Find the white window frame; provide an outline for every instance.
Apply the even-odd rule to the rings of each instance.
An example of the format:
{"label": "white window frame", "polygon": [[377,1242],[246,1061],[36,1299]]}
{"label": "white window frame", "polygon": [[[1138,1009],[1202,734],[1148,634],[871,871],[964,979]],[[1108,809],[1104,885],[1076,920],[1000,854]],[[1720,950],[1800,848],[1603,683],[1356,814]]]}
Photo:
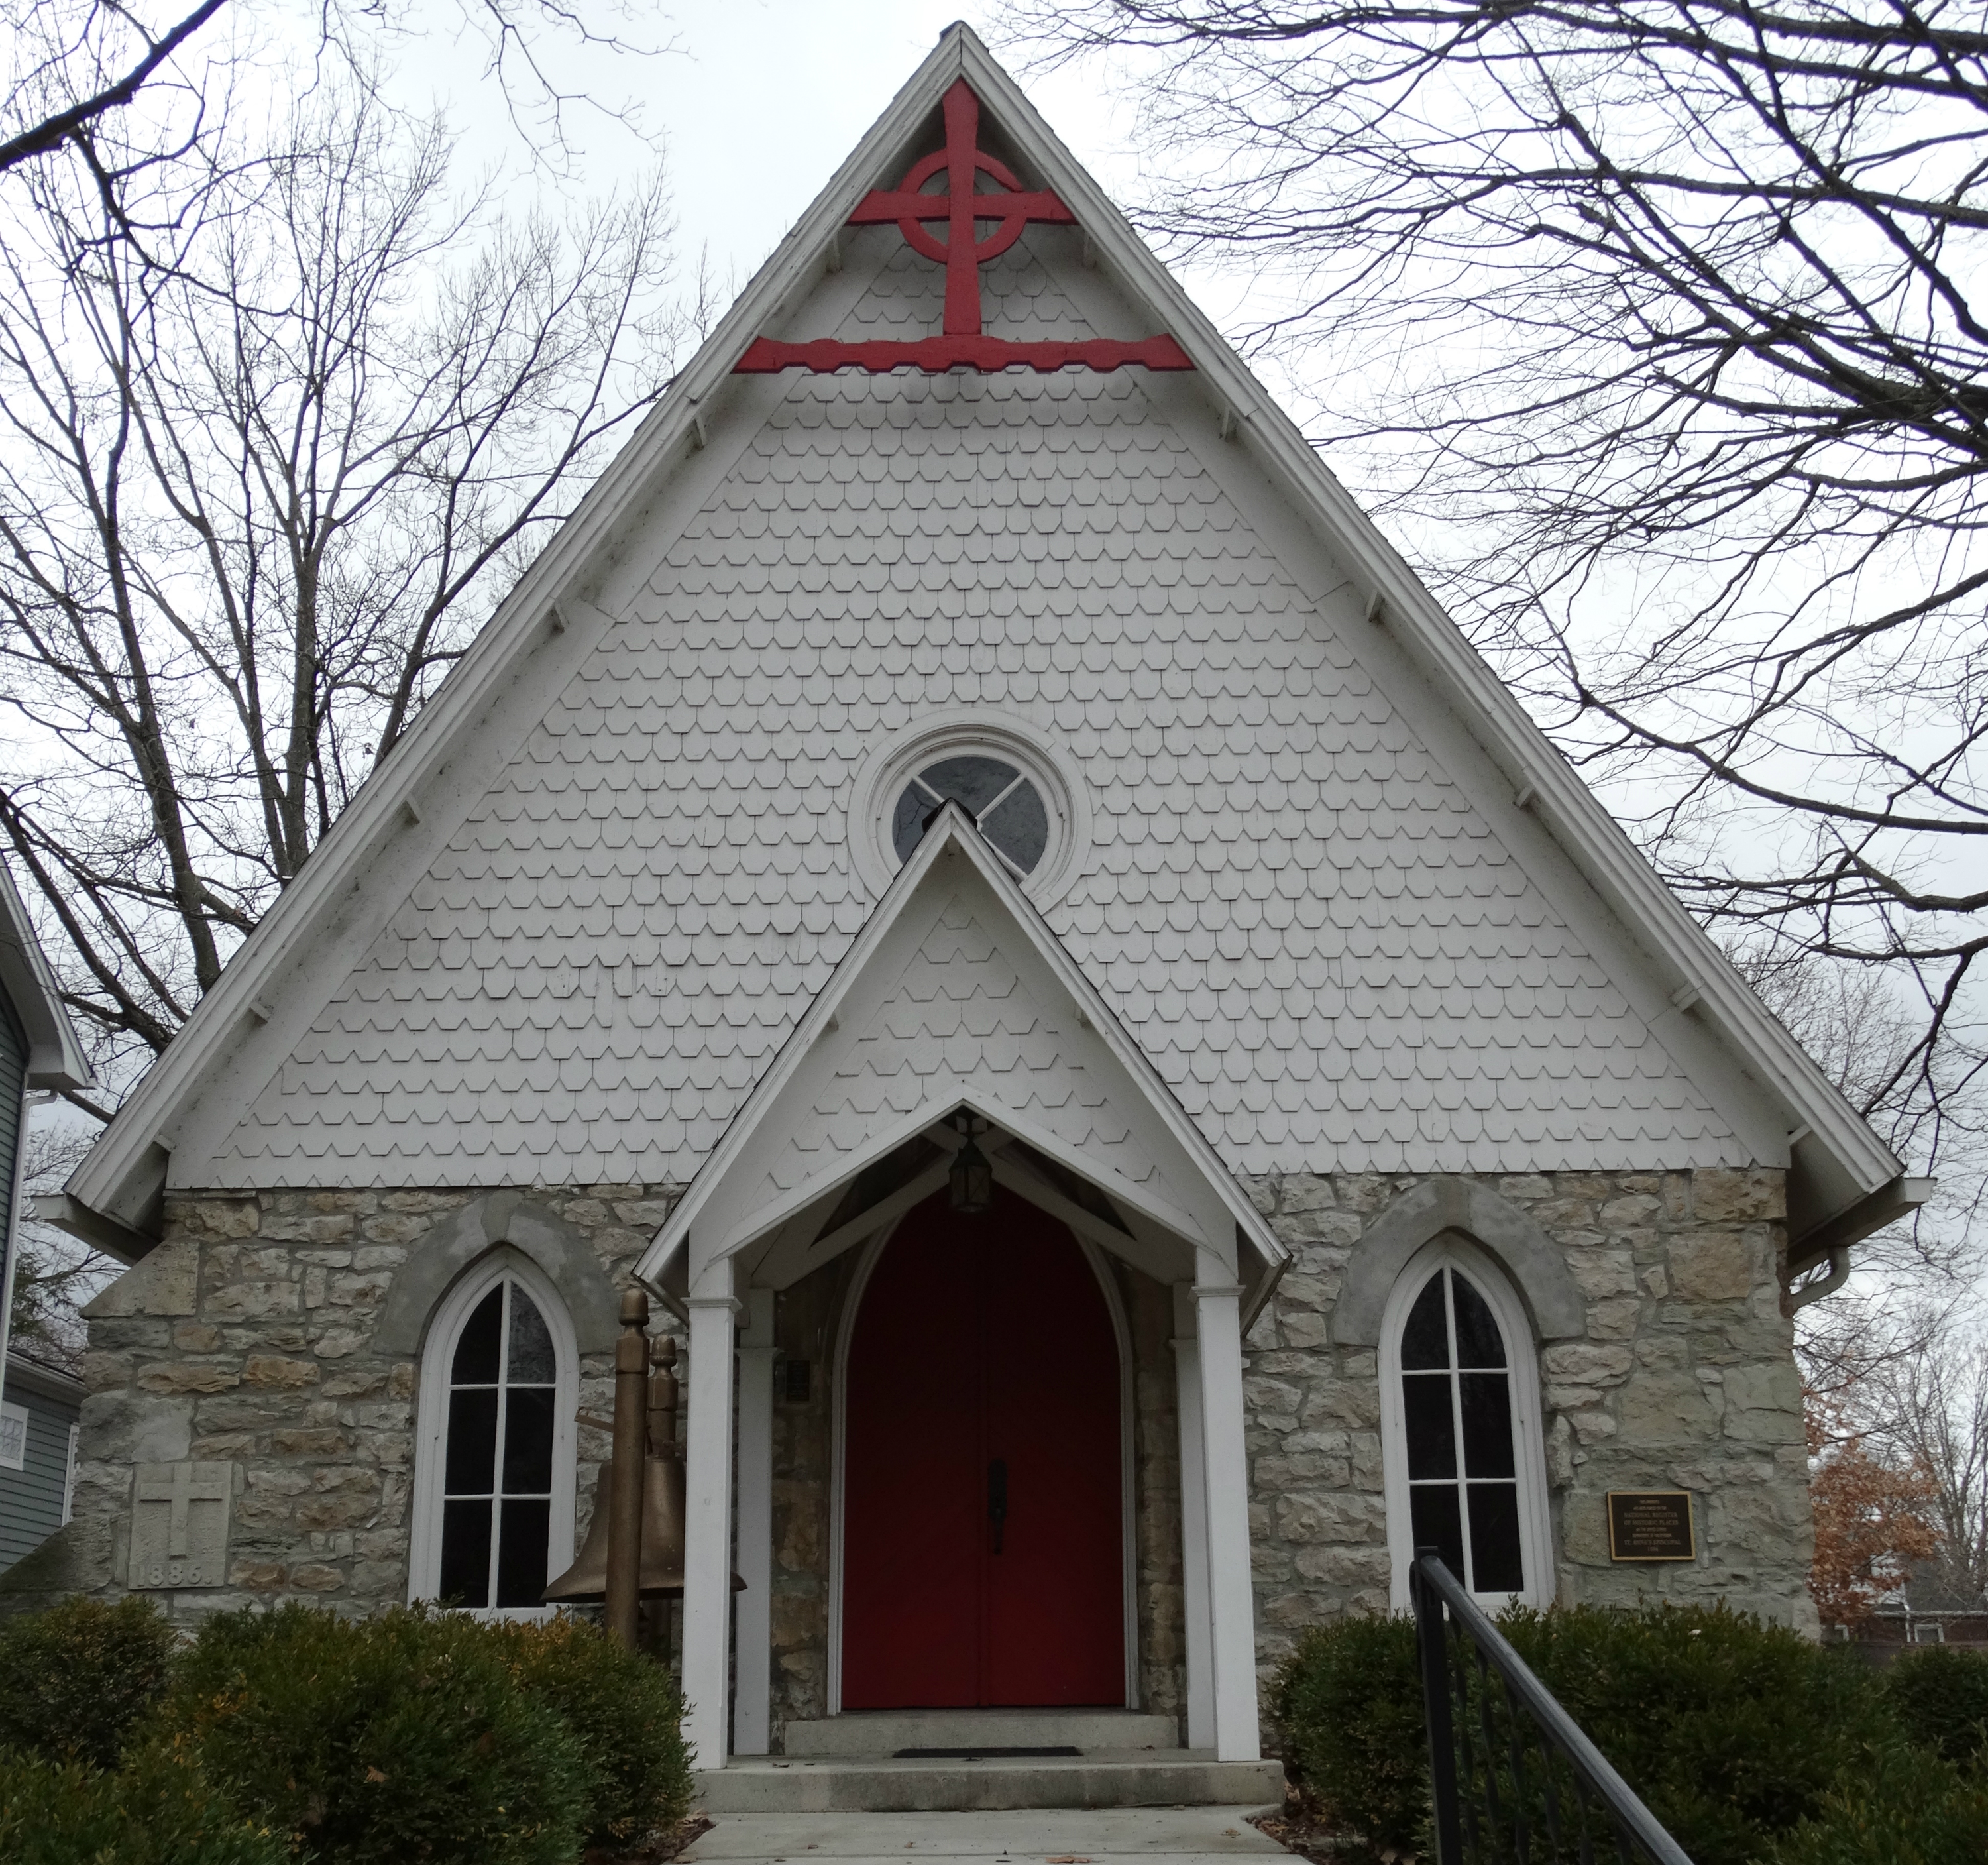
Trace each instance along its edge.
{"label": "white window frame", "polygon": [[[493,1286],[507,1276],[522,1286],[540,1309],[554,1345],[556,1369],[548,1579],[557,1577],[573,1559],[579,1367],[577,1343],[566,1306],[549,1279],[523,1254],[505,1246],[482,1257],[458,1279],[438,1305],[424,1340],[419,1379],[407,1597],[411,1602],[434,1602],[439,1593],[445,1449],[451,1364],[462,1327]],[[556,1615],[556,1606],[461,1608],[467,1616],[481,1620],[543,1620]]]}
{"label": "white window frame", "polygon": [[9,1402],[0,1402],[0,1423],[18,1426],[17,1449],[11,1453],[5,1448],[5,1435],[0,1433],[0,1468],[17,1471],[24,1471],[31,1413],[27,1408]]}
{"label": "white window frame", "polygon": [[881,898],[902,865],[891,835],[891,821],[900,794],[919,772],[948,757],[979,754],[1009,763],[1035,784],[1048,818],[1049,834],[1043,858],[1025,875],[1000,858],[1026,893],[1041,907],[1054,904],[1082,873],[1090,838],[1090,807],[1081,785],[1067,767],[1073,762],[1053,740],[1022,719],[979,708],[945,709],[925,716],[910,733],[876,745],[861,763],[851,783],[849,848],[857,876],[874,897]]}
{"label": "white window frame", "polygon": [[1491,1612],[1516,1602],[1541,1608],[1550,1603],[1556,1591],[1537,1345],[1531,1321],[1509,1278],[1485,1251],[1452,1233],[1434,1239],[1414,1256],[1398,1277],[1384,1310],[1379,1356],[1384,1481],[1392,1606],[1399,1613],[1410,1609],[1408,1577],[1414,1553],[1401,1362],[1401,1337],[1412,1303],[1437,1268],[1449,1264],[1467,1276],[1489,1303],[1504,1339],[1510,1369],[1522,1559],[1527,1585],[1517,1593],[1483,1593],[1474,1596]]}

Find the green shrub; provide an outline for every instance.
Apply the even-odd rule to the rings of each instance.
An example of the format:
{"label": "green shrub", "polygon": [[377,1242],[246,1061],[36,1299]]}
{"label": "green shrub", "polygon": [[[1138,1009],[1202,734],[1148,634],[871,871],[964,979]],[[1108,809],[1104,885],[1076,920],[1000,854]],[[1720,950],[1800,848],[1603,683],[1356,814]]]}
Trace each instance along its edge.
{"label": "green shrub", "polygon": [[164,1714],[207,1775],[244,1810],[284,1836],[299,1857],[330,1865],[571,1865],[580,1847],[590,1775],[577,1742],[556,1711],[519,1687],[499,1644],[475,1621],[402,1609],[361,1623],[295,1604],[267,1613],[247,1610],[211,1618],[179,1664]]}
{"label": "green shrub", "polygon": [[1374,1849],[1416,1850],[1428,1815],[1427,1751],[1413,1623],[1405,1618],[1354,1617],[1308,1631],[1277,1673],[1271,1694],[1271,1711],[1292,1769],[1328,1816],[1363,1834]]}
{"label": "green shrub", "polygon": [[[1870,1670],[1855,1657],[1725,1609],[1656,1606],[1631,1611],[1577,1606],[1507,1612],[1499,1624],[1521,1656],[1698,1865],[1743,1865],[1767,1858],[1776,1836],[1820,1814],[1840,1779],[1875,1746],[1897,1745],[1896,1728]],[[1427,1850],[1426,1744],[1412,1623],[1405,1619],[1364,1618],[1309,1633],[1278,1675],[1270,1704],[1295,1771],[1330,1814],[1365,1835],[1374,1849]]]}
{"label": "green shrub", "polygon": [[60,1761],[79,1761],[106,1768],[115,1765],[134,1723],[164,1691],[176,1637],[165,1620],[148,1601],[129,1596],[113,1604],[77,1596],[39,1613],[12,1619],[0,1627],[0,1747],[24,1750]]}
{"label": "green shrub", "polygon": [[1966,1779],[1931,1750],[1895,1741],[1878,1744],[1861,1754],[1824,1797],[1817,1813],[1773,1843],[1765,1855],[1770,1865],[1956,1865],[1988,1857],[1988,1789]]}
{"label": "green shrub", "polygon": [[504,1647],[524,1690],[560,1713],[578,1742],[589,1768],[592,1788],[587,1820],[590,1845],[624,1847],[683,1818],[691,1797],[690,1758],[681,1734],[681,1697],[673,1674],[648,1657],[626,1650],[603,1630],[589,1623],[563,1617],[544,1623],[516,1624],[489,1628]]}
{"label": "green shrub", "polygon": [[1817,1813],[1834,1782],[1868,1745],[1887,1739],[1891,1728],[1870,1670],[1853,1653],[1819,1647],[1789,1628],[1770,1626],[1721,1606],[1612,1610],[1587,1606],[1508,1611],[1499,1626],[1531,1668],[1698,1865],[1720,1865],[1762,1857],[1770,1838]]}
{"label": "green shrub", "polygon": [[1918,1646],[1902,1653],[1882,1676],[1882,1694],[1909,1738],[1966,1772],[1978,1773],[1988,1768],[1988,1655],[1942,1646]]}
{"label": "green shrub", "polygon": [[76,1761],[56,1762],[16,1752],[0,1752],[0,1857],[12,1865],[286,1865],[289,1851],[273,1834],[250,1825],[167,1745],[141,1751],[117,1772],[104,1772]]}

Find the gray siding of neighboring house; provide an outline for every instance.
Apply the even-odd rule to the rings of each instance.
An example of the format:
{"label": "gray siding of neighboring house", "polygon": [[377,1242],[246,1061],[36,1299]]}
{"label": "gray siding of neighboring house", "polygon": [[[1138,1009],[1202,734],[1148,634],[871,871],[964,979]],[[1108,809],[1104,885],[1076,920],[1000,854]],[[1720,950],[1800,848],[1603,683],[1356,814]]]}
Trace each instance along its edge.
{"label": "gray siding of neighboring house", "polygon": [[0,1570],[3,1570],[37,1547],[63,1523],[64,1498],[69,1468],[70,1431],[79,1416],[79,1400],[60,1400],[30,1388],[16,1361],[8,1367],[5,1403],[25,1408],[29,1416],[24,1467],[19,1471],[0,1466]]}
{"label": "gray siding of neighboring house", "polygon": [[[24,1122],[28,1044],[18,1018],[3,990],[0,991],[0,1288],[5,1287],[8,1253],[14,1248],[15,1237],[11,1207],[15,1185],[16,1159]],[[4,1342],[6,1329],[0,1325],[0,1342]]]}

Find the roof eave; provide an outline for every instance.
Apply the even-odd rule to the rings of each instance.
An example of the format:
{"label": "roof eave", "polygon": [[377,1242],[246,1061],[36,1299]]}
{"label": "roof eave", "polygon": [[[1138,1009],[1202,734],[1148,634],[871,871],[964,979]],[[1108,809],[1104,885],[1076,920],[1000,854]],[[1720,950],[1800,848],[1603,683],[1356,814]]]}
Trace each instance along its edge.
{"label": "roof eave", "polygon": [[445,757],[449,741],[505,676],[524,639],[593,569],[625,513],[640,508],[647,486],[677,465],[702,440],[697,424],[710,397],[725,384],[748,344],[819,269],[829,245],[884,157],[913,136],[959,69],[961,29],[950,29],[771,255],[698,353],[519,580],[428,706],[332,826],[304,868],[250,935],[162,1057],[154,1063],[64,1187],[76,1206],[114,1225],[155,1234],[171,1148],[164,1136],[174,1116],[227,1048],[229,1034],[256,1004],[262,981],[312,932],[330,902],[362,882],[368,850],[392,829],[401,802]]}
{"label": "roof eave", "polygon": [[445,755],[451,734],[475,714],[531,631],[593,567],[623,516],[695,443],[697,422],[752,339],[783,316],[795,291],[812,283],[857,199],[914,135],[955,76],[964,76],[994,106],[1005,130],[1073,208],[1101,263],[1158,313],[1213,391],[1245,415],[1244,432],[1283,493],[1324,526],[1354,578],[1381,600],[1391,625],[1442,689],[1488,725],[1484,748],[1515,784],[1533,790],[1543,819],[1625,927],[1635,929],[1741,1068],[1787,1112],[1790,1133],[1813,1140],[1790,1160],[1790,1198],[1825,1224],[1901,1175],[1902,1165],[1768,1013],[1398,555],[1340,485],[1319,455],[1057,137],[968,27],[951,26],[746,287],[707,342],[522,577],[400,745],[374,774],[73,1176],[67,1189],[79,1204],[114,1223],[143,1227],[164,1183],[164,1131],[255,1000],[262,980],[311,931],[328,900],[361,880],[367,852],[391,824],[399,802]]}
{"label": "roof eave", "polygon": [[1579,778],[1402,557],[1347,493],[1317,452],[972,35],[962,28],[963,75],[996,104],[1006,130],[1046,173],[1075,212],[1098,259],[1154,307],[1212,390],[1242,418],[1240,429],[1286,495],[1322,523],[1347,559],[1345,566],[1442,690],[1493,728],[1485,747],[1518,790],[1531,790],[1538,813],[1621,922],[1650,936],[1645,944],[1745,1073],[1784,1107],[1790,1141],[1814,1137],[1807,1158],[1797,1147],[1789,1161],[1790,1201],[1825,1222],[1899,1177],[1904,1166],[1770,1013],[1649,865],[1618,823]]}
{"label": "roof eave", "polygon": [[956,802],[947,802],[873,911],[865,926],[794,1028],[638,1261],[636,1274],[653,1288],[662,1284],[664,1269],[683,1253],[698,1220],[799,1065],[830,1026],[845,994],[935,863],[953,849],[969,859],[1035,945],[1104,1043],[1220,1198],[1234,1223],[1238,1239],[1250,1246],[1262,1267],[1248,1284],[1249,1313],[1253,1318],[1292,1258],[1290,1252],[1270,1228],[1216,1152],[1021,888],[991,856]]}
{"label": "roof eave", "polygon": [[28,1087],[39,1090],[83,1090],[95,1085],[95,1076],[61,1000],[60,992],[6,865],[0,862],[0,983],[21,1024],[29,1043],[26,1073]]}

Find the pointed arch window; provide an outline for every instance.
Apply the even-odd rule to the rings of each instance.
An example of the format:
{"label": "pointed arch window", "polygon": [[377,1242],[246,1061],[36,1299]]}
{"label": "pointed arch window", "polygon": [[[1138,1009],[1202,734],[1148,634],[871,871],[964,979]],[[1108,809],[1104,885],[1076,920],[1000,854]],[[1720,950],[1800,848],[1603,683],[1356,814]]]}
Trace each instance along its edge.
{"label": "pointed arch window", "polygon": [[565,1307],[544,1277],[519,1253],[502,1249],[470,1271],[438,1306],[423,1353],[409,1595],[489,1616],[510,1617],[543,1614],[543,1586],[572,1559],[577,1354]]}
{"label": "pointed arch window", "polygon": [[1516,1600],[1543,1605],[1554,1593],[1537,1362],[1529,1317],[1501,1274],[1483,1252],[1462,1239],[1442,1237],[1417,1254],[1396,1283],[1383,1324],[1381,1365],[1384,1472],[1395,1602],[1405,1607],[1407,1568],[1415,1547],[1434,1545],[1470,1589],[1494,1606]]}

